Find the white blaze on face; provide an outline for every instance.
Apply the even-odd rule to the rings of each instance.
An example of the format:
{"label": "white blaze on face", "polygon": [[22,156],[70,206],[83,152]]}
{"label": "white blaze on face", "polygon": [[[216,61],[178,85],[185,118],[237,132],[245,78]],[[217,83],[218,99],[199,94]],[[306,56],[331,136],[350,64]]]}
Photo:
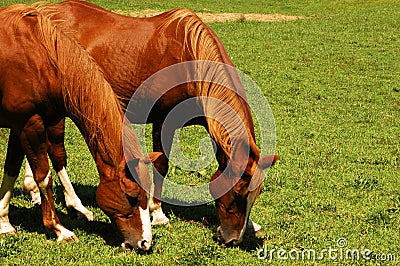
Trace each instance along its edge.
{"label": "white blaze on face", "polygon": [[[151,223],[149,207],[149,201],[147,197],[147,204],[146,209],[143,209],[140,205],[139,208],[139,212],[142,225],[143,232],[142,233],[142,241],[138,241],[143,243],[143,248],[145,250],[149,250],[152,244],[152,238]],[[151,180],[149,172],[147,167],[144,163],[143,160],[139,160],[139,169],[138,173],[141,178],[140,183],[142,187],[146,192],[146,194],[149,190],[151,185],[150,184]],[[147,180],[150,183],[146,183]],[[139,247],[142,247],[142,245],[139,245]]]}
{"label": "white blaze on face", "polygon": [[[260,184],[258,184],[260,179],[263,180],[263,171],[259,168],[257,167],[255,171],[251,181],[249,187],[250,192],[249,193],[247,199],[246,209],[245,222],[241,231],[240,236],[238,242],[241,242],[242,240],[247,227],[247,223],[249,219],[251,209],[258,195],[258,189],[257,189]],[[256,182],[256,184],[252,184],[252,182]]]}
{"label": "white blaze on face", "polygon": [[242,229],[240,234],[238,242],[241,242],[242,240],[247,227],[247,224],[252,206],[257,196],[256,190],[254,190],[250,192],[247,198],[246,213],[245,217],[245,221]]}
{"label": "white blaze on face", "polygon": [[144,244],[146,250],[150,248],[152,243],[152,238],[151,225],[149,208],[147,207],[146,209],[142,209],[142,207],[139,207],[140,219],[141,217],[143,231],[142,235],[142,239],[143,240],[139,241],[138,247],[142,246],[141,242],[144,240],[146,241]]}

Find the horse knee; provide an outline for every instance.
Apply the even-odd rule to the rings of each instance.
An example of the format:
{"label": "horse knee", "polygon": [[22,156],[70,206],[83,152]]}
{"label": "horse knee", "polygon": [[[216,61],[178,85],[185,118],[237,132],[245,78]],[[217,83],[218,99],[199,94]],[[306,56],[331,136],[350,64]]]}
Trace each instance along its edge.
{"label": "horse knee", "polygon": [[37,179],[35,175],[35,180],[38,185],[38,186],[43,194],[46,195],[47,195],[47,190],[52,188],[52,178],[50,170],[44,178],[40,178],[40,174],[38,178]]}

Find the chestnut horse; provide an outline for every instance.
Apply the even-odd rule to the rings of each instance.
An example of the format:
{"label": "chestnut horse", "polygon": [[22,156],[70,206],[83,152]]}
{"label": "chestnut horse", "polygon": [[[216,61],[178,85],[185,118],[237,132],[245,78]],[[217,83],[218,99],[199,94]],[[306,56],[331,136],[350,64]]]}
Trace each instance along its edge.
{"label": "chestnut horse", "polygon": [[[149,173],[139,149],[134,133],[130,130],[130,125],[122,123],[123,113],[113,91],[95,62],[77,42],[62,32],[39,8],[22,5],[14,5],[0,9],[0,97],[0,127],[11,128],[2,184],[0,190],[0,234],[13,234],[15,230],[9,221],[8,214],[11,194],[25,153],[32,168],[34,178],[43,196],[42,211],[44,225],[56,234],[58,242],[72,241],[76,239],[75,234],[62,226],[56,214],[52,193],[52,179],[50,174],[47,153],[57,155],[46,142],[46,137],[52,142],[52,135],[46,136],[46,131],[52,132],[52,128],[67,116],[71,118],[81,131],[96,163],[100,176],[100,183],[97,190],[97,201],[102,210],[114,221],[124,239],[123,247],[148,250],[152,241],[148,203],[146,193],[135,180],[140,180],[145,187],[149,180]],[[127,144],[131,153],[124,152],[122,148],[123,129],[129,140]],[[127,171],[128,164],[131,171]]]}
{"label": "chestnut horse", "polygon": [[[182,102],[191,98],[204,97],[189,107],[200,110],[203,114],[185,124],[198,124],[205,127],[216,144],[216,155],[219,166],[217,172],[210,178],[221,182],[210,183],[210,192],[214,195],[219,195],[220,190],[227,192],[215,199],[218,216],[221,224],[218,228],[218,236],[223,243],[236,245],[241,242],[246,228],[251,208],[261,189],[264,169],[272,165],[278,158],[273,155],[261,157],[255,141],[254,127],[249,106],[237,72],[221,68],[218,72],[218,76],[225,81],[225,86],[203,82],[193,82],[181,85],[166,91],[162,84],[150,86],[148,95],[159,98],[144,122],[143,119],[135,119],[135,115],[140,116],[140,109],[129,119],[134,123],[153,123],[153,151],[164,153],[154,163],[154,191],[150,209],[153,213],[153,224],[167,222],[167,217],[163,214],[160,201],[163,179],[168,170],[168,156],[171,148],[172,138],[161,137],[162,129],[174,133],[176,125],[164,123],[169,111]],[[176,9],[151,18],[134,18],[115,14],[93,4],[82,1],[67,1],[45,7],[50,12],[55,12],[54,19],[85,48],[102,68],[114,91],[125,107],[140,85],[153,74],[167,67],[184,62],[204,60],[234,66],[221,42],[213,31],[207,26],[192,12],[186,9]],[[229,133],[235,126],[230,114],[206,105],[209,97],[225,104],[240,119],[242,134],[238,137],[230,137]],[[148,101],[147,97],[138,100]]]}

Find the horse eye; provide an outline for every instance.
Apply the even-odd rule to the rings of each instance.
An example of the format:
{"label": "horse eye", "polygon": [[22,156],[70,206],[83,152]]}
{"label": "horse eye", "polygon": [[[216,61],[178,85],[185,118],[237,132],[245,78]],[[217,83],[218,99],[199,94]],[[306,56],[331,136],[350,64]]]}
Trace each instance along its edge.
{"label": "horse eye", "polygon": [[136,206],[138,203],[138,197],[134,197],[127,195],[126,196],[130,205],[132,206]]}
{"label": "horse eye", "polygon": [[237,210],[236,206],[234,207],[232,206],[227,209],[227,213],[230,213],[228,214],[238,216],[239,214],[238,210]]}
{"label": "horse eye", "polygon": [[241,193],[235,190],[234,193],[235,200],[236,199],[244,197],[243,196]]}
{"label": "horse eye", "polygon": [[234,209],[230,208],[226,211],[231,214],[235,214],[236,212]]}

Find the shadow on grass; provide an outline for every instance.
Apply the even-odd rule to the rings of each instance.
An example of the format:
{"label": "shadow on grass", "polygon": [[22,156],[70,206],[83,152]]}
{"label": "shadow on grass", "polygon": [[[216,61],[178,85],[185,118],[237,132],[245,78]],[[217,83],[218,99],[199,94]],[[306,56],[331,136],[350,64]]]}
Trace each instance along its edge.
{"label": "shadow on grass", "polygon": [[183,206],[173,205],[166,203],[162,203],[162,207],[167,216],[173,214],[179,219],[187,221],[200,222],[206,227],[215,227],[219,224],[218,220],[216,210],[214,206],[210,204],[207,204],[195,206]]}
{"label": "shadow on grass", "polygon": [[[202,223],[206,227],[213,231],[213,240],[218,243],[217,234],[217,228],[219,224],[216,210],[214,204],[207,204],[195,206],[180,206],[163,203],[163,209],[166,215],[169,216],[172,214],[179,219],[190,222]],[[254,230],[247,229],[243,239],[243,242],[239,244],[239,248],[247,252],[251,252],[263,246],[264,238],[256,237]]]}
{"label": "shadow on grass", "polygon": [[[217,234],[217,228],[219,224],[216,210],[213,203],[195,206],[180,206],[163,203],[163,209],[167,216],[174,216],[181,220],[191,223],[200,223],[213,232],[213,240],[218,243]],[[62,224],[70,230],[81,230],[89,234],[94,234],[100,237],[109,245],[113,247],[119,247],[123,240],[115,227],[110,223],[99,221],[93,221],[89,222],[84,219],[77,219],[76,212],[69,210],[68,214],[58,211],[56,212]],[[42,221],[42,213],[41,206],[36,205],[30,208],[10,205],[10,220],[12,224],[21,227],[22,230],[33,233],[45,234],[48,239],[56,239],[54,234],[45,228]],[[75,190],[83,205],[98,208],[96,201],[96,193],[97,187],[88,185],[74,184]],[[249,252],[253,251],[263,245],[263,238],[258,237],[250,230],[246,230],[243,242],[238,246],[243,250]],[[65,205],[64,195],[61,186],[57,185],[53,187],[55,203]],[[23,197],[29,201],[30,195],[18,188],[13,191],[13,195]]]}
{"label": "shadow on grass", "polygon": [[[88,221],[83,218],[78,218],[77,213],[73,210],[68,210],[68,214],[67,214],[56,209],[58,218],[63,226],[72,231],[81,230],[89,234],[94,234],[100,237],[109,245],[113,247],[119,247],[123,241],[116,228],[110,223],[99,221]],[[12,224],[19,227],[26,232],[44,234],[49,239],[54,239],[56,242],[56,235],[44,227],[42,219],[42,209],[40,205],[36,205],[32,207],[25,207],[10,205],[9,217]],[[96,187],[90,186],[77,185],[75,186],[78,196],[81,199],[84,206],[90,206],[98,208],[95,198]],[[60,187],[53,188],[54,194],[54,200],[57,204],[61,203],[65,206],[64,196]],[[26,200],[30,200],[29,194],[17,188],[12,192],[14,197],[23,196]],[[85,191],[85,193],[80,193],[77,191]]]}
{"label": "shadow on grass", "polygon": [[[117,232],[117,230],[112,224],[99,221],[87,221],[83,219],[77,219],[73,218],[69,215],[60,212],[56,212],[62,225],[64,225],[70,231],[81,230],[89,234],[94,234],[100,237],[109,245],[113,247],[119,247],[123,241]],[[35,206],[31,208],[21,207],[17,207],[10,205],[10,220],[12,224],[19,227],[26,232],[44,234],[47,239],[52,239],[56,242],[56,235],[44,227],[42,220],[42,215],[41,206]]]}

